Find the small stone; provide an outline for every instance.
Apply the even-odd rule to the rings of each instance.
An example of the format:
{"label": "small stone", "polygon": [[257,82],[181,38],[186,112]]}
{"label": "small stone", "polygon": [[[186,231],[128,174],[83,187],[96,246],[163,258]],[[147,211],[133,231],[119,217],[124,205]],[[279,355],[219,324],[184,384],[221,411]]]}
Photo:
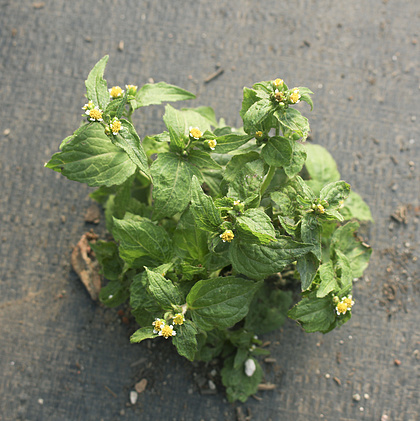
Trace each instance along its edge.
{"label": "small stone", "polygon": [[359,408],[360,412],[364,412],[364,407],[361,407]]}
{"label": "small stone", "polygon": [[121,40],[118,45],[118,49],[119,51],[123,51],[124,49],[124,41]]}
{"label": "small stone", "polygon": [[39,397],[38,402],[40,405],[43,405],[44,401],[41,397],[40,399]]}
{"label": "small stone", "polygon": [[389,421],[389,419],[388,415],[384,414],[381,416],[381,421]]}
{"label": "small stone", "polygon": [[401,365],[401,361],[399,359],[395,359],[394,362],[394,363],[396,366],[400,366]]}
{"label": "small stone", "polygon": [[331,376],[328,372],[326,375],[325,373],[325,378],[329,379]]}
{"label": "small stone", "polygon": [[131,392],[130,390],[130,396],[129,394],[130,399],[130,403],[133,405],[135,405],[137,401],[138,397],[138,393],[136,391],[132,390]]}
{"label": "small stone", "polygon": [[146,388],[148,382],[147,379],[143,378],[140,382],[136,383],[135,388],[136,392],[139,394],[143,393]]}
{"label": "small stone", "polygon": [[214,382],[211,380],[209,380],[208,383],[209,389],[212,390],[216,390],[216,386]]}
{"label": "small stone", "polygon": [[354,401],[358,402],[362,399],[361,398],[360,394],[357,393],[352,396],[352,397]]}
{"label": "small stone", "polygon": [[367,401],[370,397],[368,393],[365,393],[364,396],[364,397]]}
{"label": "small stone", "polygon": [[8,136],[10,133],[12,131],[8,128],[4,130],[3,133],[4,136]]}
{"label": "small stone", "polygon": [[255,361],[253,359],[249,358],[245,363],[245,374],[249,377],[251,377],[254,373],[256,369]]}

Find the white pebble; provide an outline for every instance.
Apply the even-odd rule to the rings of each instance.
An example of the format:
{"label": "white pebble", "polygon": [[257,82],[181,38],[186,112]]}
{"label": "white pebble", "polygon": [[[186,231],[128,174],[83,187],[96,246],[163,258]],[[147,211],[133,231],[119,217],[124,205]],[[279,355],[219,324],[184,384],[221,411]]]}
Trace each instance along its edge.
{"label": "white pebble", "polygon": [[325,373],[325,378],[329,379],[331,377],[329,373],[327,373],[326,375]]}
{"label": "white pebble", "polygon": [[216,386],[214,382],[211,380],[208,381],[209,389],[212,390],[216,390]]}
{"label": "white pebble", "polygon": [[38,402],[40,405],[43,405],[44,401],[41,397],[40,399],[39,397]]}
{"label": "white pebble", "polygon": [[131,392],[130,390],[130,402],[132,405],[136,404],[138,397],[138,393],[136,391],[132,390]]}
{"label": "white pebble", "polygon": [[251,377],[254,373],[256,369],[255,361],[254,360],[250,358],[251,359],[246,360],[245,365],[245,374],[249,377]]}
{"label": "white pebble", "polygon": [[364,397],[366,400],[370,398],[369,394],[367,392],[366,394],[365,392]]}
{"label": "white pebble", "polygon": [[352,396],[353,400],[357,402],[361,400],[361,398],[360,394],[357,393]]}

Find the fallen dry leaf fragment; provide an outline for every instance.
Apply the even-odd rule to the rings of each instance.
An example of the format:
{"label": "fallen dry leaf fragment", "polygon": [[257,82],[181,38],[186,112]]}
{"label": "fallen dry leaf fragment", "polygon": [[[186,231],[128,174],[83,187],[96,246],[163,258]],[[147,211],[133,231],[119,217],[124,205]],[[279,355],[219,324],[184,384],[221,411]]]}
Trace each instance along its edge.
{"label": "fallen dry leaf fragment", "polygon": [[85,222],[90,223],[98,224],[100,221],[100,217],[101,215],[99,207],[94,203],[88,207],[84,216],[84,218]]}
{"label": "fallen dry leaf fragment", "polygon": [[94,302],[98,300],[101,287],[101,279],[99,273],[98,263],[92,255],[92,251],[88,239],[91,235],[88,233],[82,235],[82,237],[72,251],[71,259],[71,263],[74,270],[78,275]]}

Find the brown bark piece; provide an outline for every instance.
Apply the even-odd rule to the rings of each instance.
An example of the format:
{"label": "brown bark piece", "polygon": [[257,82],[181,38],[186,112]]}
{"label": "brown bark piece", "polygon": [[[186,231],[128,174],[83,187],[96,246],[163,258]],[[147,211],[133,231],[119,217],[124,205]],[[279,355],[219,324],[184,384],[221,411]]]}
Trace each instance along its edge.
{"label": "brown bark piece", "polygon": [[72,267],[78,275],[91,297],[93,301],[97,301],[99,297],[99,292],[101,288],[101,280],[99,272],[98,262],[95,260],[90,247],[88,237],[88,233],[82,235],[82,237],[72,251],[71,260]]}

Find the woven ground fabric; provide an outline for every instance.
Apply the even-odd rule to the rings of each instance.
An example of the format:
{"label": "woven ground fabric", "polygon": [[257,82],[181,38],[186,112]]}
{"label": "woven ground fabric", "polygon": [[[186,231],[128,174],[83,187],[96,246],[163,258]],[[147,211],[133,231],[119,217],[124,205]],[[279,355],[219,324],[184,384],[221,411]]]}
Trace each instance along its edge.
{"label": "woven ground fabric", "polygon": [[[420,420],[419,363],[420,355],[419,265],[420,107],[419,63],[420,51],[420,5],[418,0],[382,0],[342,2],[307,0],[134,1],[0,0],[0,180],[0,420],[58,421],[65,420],[173,420],[180,421],[215,420],[290,421],[325,420],[343,421],[366,420],[411,421]],[[106,54],[110,56],[105,76],[110,84],[141,84],[162,80],[196,93],[198,99],[186,105],[209,105],[232,126],[238,126],[243,86],[280,77],[290,85],[307,86],[314,91],[314,112],[303,104],[302,111],[310,120],[312,141],[326,146],[337,161],[341,176],[370,204],[375,221],[364,235],[374,250],[370,267],[354,288],[355,305],[351,322],[328,335],[306,334],[291,319],[282,330],[262,338],[270,343],[272,362],[264,363],[265,381],[276,385],[274,390],[260,392],[244,404],[228,403],[216,378],[216,393],[210,394],[207,385],[212,367],[191,363],[177,355],[169,341],[129,344],[130,329],[116,312],[93,303],[70,265],[71,251],[83,233],[94,227],[83,218],[92,201],[87,196],[92,190],[43,167],[65,137],[78,126],[84,98],[84,80],[95,63]],[[154,106],[136,115],[134,121],[140,136],[162,132],[163,107]],[[142,378],[148,383],[134,405],[130,403],[130,393]],[[104,236],[104,218],[94,231]]]}

